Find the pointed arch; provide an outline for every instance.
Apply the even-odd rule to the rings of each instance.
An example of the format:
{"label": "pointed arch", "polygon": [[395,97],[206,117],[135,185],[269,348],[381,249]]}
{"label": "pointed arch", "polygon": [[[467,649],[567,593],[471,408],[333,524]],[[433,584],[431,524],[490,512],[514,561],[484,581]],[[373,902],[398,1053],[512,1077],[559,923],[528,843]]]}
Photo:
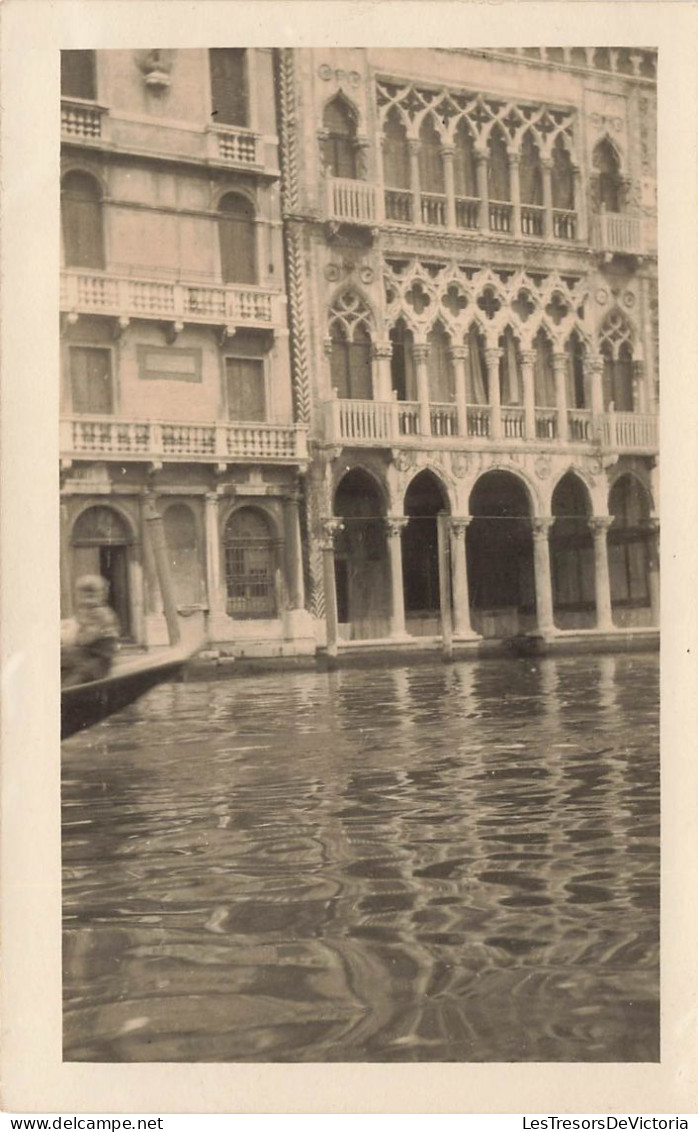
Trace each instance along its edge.
{"label": "pointed arch", "polygon": [[521,203],[526,205],[543,206],[543,176],[541,158],[539,147],[531,129],[527,129],[523,135],[521,143],[520,156],[520,195]]}
{"label": "pointed arch", "polygon": [[420,187],[422,192],[430,194],[445,195],[445,178],[442,151],[442,139],[434,124],[433,116],[429,114],[424,117],[419,130],[419,153]]}
{"label": "pointed arch", "polygon": [[501,127],[497,122],[489,135],[488,148],[489,154],[488,173],[489,197],[491,201],[500,202],[509,202],[511,198],[509,162],[506,135]]}
{"label": "pointed arch", "polygon": [[619,213],[623,211],[622,189],[623,183],[621,154],[616,145],[609,136],[605,135],[595,146],[592,155],[592,164],[594,172],[592,188],[596,210],[614,213]]}
{"label": "pointed arch", "polygon": [[430,400],[436,403],[453,403],[455,399],[455,384],[453,368],[450,356],[451,339],[442,321],[437,319],[427,335],[427,342],[429,349],[427,361],[429,382]]}
{"label": "pointed arch", "polygon": [[407,131],[401,116],[396,106],[392,106],[385,117],[383,129],[383,160],[384,182],[385,186],[390,189],[411,190],[411,180],[410,152]]}
{"label": "pointed arch", "polygon": [[323,112],[323,133],[321,146],[324,167],[331,176],[339,178],[360,179],[362,171],[358,160],[357,137],[358,110],[342,92],[338,93],[326,103]]}
{"label": "pointed arch", "polygon": [[559,133],[552,147],[552,163],[551,176],[553,209],[573,211],[575,207],[574,169],[571,156],[563,134]]}

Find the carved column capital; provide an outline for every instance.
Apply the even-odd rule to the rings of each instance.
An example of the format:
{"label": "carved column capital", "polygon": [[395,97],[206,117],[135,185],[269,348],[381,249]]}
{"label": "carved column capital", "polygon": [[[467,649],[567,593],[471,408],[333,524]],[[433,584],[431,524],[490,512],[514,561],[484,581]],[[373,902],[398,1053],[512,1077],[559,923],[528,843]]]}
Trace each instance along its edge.
{"label": "carved column capital", "polygon": [[333,346],[333,340],[330,336],[323,338],[323,349],[324,353],[327,358],[331,357]]}
{"label": "carved column capital", "polygon": [[554,517],[547,516],[543,517],[536,517],[531,520],[533,536],[534,540],[538,540],[547,541],[550,531],[555,520]]}
{"label": "carved column capital", "polygon": [[421,142],[419,138],[408,138],[408,147],[411,154],[419,154],[421,147]]}
{"label": "carved column capital", "polygon": [[429,345],[426,343],[415,343],[413,346],[413,357],[416,364],[424,363],[428,360],[429,352]]}
{"label": "carved column capital", "polygon": [[440,152],[443,157],[449,159],[453,157],[455,153],[455,145],[452,143],[443,143]]}
{"label": "carved column capital", "polygon": [[469,347],[465,345],[457,345],[450,348],[450,356],[453,361],[467,361],[469,357]]}
{"label": "carved column capital", "polygon": [[502,349],[498,347],[487,347],[484,352],[486,361],[488,367],[497,365],[502,355]]}
{"label": "carved column capital", "polygon": [[524,365],[529,366],[533,366],[536,358],[536,351],[529,349],[525,349],[520,352],[520,357],[522,366]]}
{"label": "carved column capital", "polygon": [[393,352],[393,346],[391,342],[377,342],[372,345],[372,357],[377,360],[382,359],[391,359]]}
{"label": "carved column capital", "polygon": [[589,521],[589,526],[593,534],[594,538],[604,538],[613,521],[613,516],[594,516]]}
{"label": "carved column capital", "polygon": [[385,529],[389,538],[400,538],[402,532],[407,525],[409,520],[407,517],[395,516],[388,516],[384,518]]}
{"label": "carved column capital", "polygon": [[460,517],[454,516],[450,520],[450,530],[455,539],[459,540],[463,540],[466,534],[467,528],[472,521],[472,516],[464,516]]}
{"label": "carved column capital", "polygon": [[328,518],[321,521],[320,547],[325,552],[332,552],[334,549],[335,539],[337,534],[344,529],[344,524],[341,518]]}

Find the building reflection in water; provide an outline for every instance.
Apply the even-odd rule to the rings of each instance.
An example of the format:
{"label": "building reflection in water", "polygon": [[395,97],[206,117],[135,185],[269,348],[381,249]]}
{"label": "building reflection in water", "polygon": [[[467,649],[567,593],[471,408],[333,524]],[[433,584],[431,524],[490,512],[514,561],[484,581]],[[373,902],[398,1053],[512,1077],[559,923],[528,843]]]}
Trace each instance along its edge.
{"label": "building reflection in water", "polygon": [[473,1061],[633,1061],[657,1059],[658,790],[656,657],[637,656],[421,664],[410,668],[289,674],[163,687],[125,713],[64,745],[65,986],[65,1056],[68,1060]]}

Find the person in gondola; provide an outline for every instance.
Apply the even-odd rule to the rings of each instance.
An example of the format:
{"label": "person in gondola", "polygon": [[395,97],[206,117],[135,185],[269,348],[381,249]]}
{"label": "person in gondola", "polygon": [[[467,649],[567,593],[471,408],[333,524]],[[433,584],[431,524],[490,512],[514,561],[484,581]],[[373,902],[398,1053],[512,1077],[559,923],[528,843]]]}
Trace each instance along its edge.
{"label": "person in gondola", "polygon": [[116,651],[119,634],[119,625],[115,614],[107,602],[109,583],[100,575],[84,575],[76,581],[76,611],[74,620],[70,622],[62,636],[61,657],[61,682],[63,687],[70,687],[102,678],[108,674]]}

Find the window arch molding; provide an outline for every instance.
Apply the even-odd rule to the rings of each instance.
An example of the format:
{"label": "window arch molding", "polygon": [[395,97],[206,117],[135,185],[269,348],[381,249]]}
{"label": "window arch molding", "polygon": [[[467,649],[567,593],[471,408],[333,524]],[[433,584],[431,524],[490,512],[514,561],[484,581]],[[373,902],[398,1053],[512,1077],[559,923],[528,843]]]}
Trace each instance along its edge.
{"label": "window arch molding", "polygon": [[375,336],[375,321],[371,302],[362,288],[353,284],[351,286],[343,285],[335,291],[328,305],[327,322],[328,332],[336,322],[341,325],[350,341],[353,337],[353,331],[357,325],[362,324],[373,340]]}
{"label": "window arch molding", "polygon": [[622,344],[628,344],[632,352],[633,361],[643,361],[643,353],[641,340],[635,321],[616,305],[606,316],[598,329],[596,346],[597,352],[603,353],[605,348],[610,351],[613,360],[617,360]]}
{"label": "window arch molding", "polygon": [[243,499],[231,506],[221,517],[222,537],[221,541],[228,615],[241,619],[274,619],[280,616],[282,597],[279,580],[282,575],[283,539],[279,533],[279,521],[273,510],[260,501]]}
{"label": "window arch molding", "polygon": [[106,193],[104,180],[89,166],[72,163],[64,169],[61,178],[60,193],[62,240],[62,261],[66,267],[103,270],[107,261],[105,241],[104,206]]}
{"label": "window arch molding", "polygon": [[235,284],[256,284],[258,280],[259,260],[257,248],[258,209],[254,193],[237,187],[228,187],[218,196],[216,206],[218,222],[220,265],[223,282]]}
{"label": "window arch molding", "polygon": [[140,539],[137,535],[134,523],[128,512],[118,503],[110,499],[108,504],[96,503],[92,500],[87,501],[75,509],[70,527],[69,541],[71,546],[80,545],[93,545],[98,541],[104,541],[98,533],[93,536],[81,536],[79,532],[81,522],[89,511],[112,512],[123,527],[123,537],[118,537],[113,540],[115,545],[125,545],[131,548],[139,544]]}
{"label": "window arch molding", "polygon": [[360,112],[355,103],[341,89],[322,103],[322,124],[317,136],[320,149],[321,165],[327,175],[362,181],[365,177],[363,155],[367,142],[360,132]]}

